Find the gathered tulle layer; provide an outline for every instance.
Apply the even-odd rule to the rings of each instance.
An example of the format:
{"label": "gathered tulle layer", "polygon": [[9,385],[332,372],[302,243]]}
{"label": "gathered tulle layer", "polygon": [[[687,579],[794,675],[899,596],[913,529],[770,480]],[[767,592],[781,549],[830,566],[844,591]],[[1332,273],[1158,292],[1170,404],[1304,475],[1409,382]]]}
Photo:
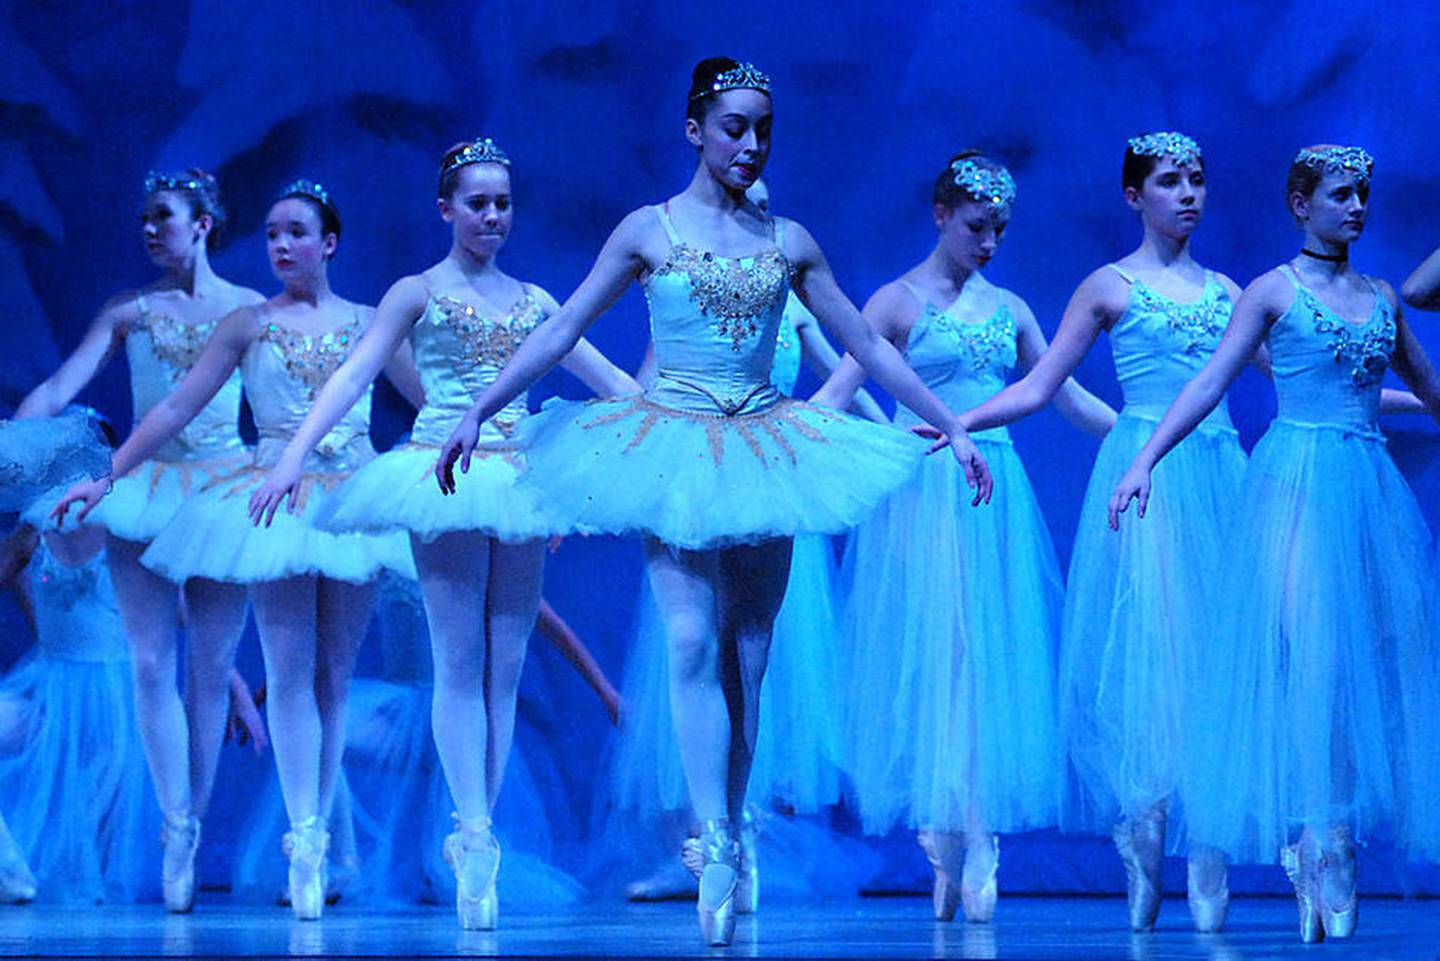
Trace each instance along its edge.
{"label": "gathered tulle layer", "polygon": [[529,464],[521,485],[535,484],[552,533],[649,533],[678,548],[703,549],[806,533],[837,533],[863,520],[883,496],[904,482],[924,455],[927,443],[903,431],[788,399],[755,413],[726,416],[679,411],[637,396],[610,400],[552,403],[522,423],[516,436]]}
{"label": "gathered tulle layer", "polygon": [[113,489],[87,517],[86,522],[104,527],[113,535],[122,539],[144,543],[153,540],[170,522],[183,505],[196,496],[214,479],[231,473],[248,461],[248,454],[242,453],[235,457],[219,460],[165,462],[152,460],[145,462],[125,476],[115,480]]}
{"label": "gathered tulle layer", "polygon": [[63,488],[76,481],[103,476],[109,472],[110,452],[94,418],[88,410],[75,408],[55,417],[0,421],[0,511],[23,511],[39,498],[55,488]]}
{"label": "gathered tulle layer", "polygon": [[1243,861],[1271,862],[1301,826],[1347,825],[1359,840],[1379,836],[1419,859],[1440,856],[1440,823],[1434,816],[1440,789],[1440,740],[1435,735],[1435,719],[1440,716],[1440,648],[1440,592],[1431,537],[1417,503],[1378,435],[1277,421],[1257,446],[1246,474],[1235,549],[1227,563],[1230,594],[1206,643],[1206,670],[1195,708],[1200,739],[1190,784],[1192,836]]}
{"label": "gathered tulle layer", "polygon": [[1021,831],[1055,824],[1061,751],[1056,728],[1055,655],[1063,588],[1052,543],[1021,462],[1008,441],[977,440],[996,481],[990,505],[970,506],[973,495],[958,464],[939,456],[927,460],[915,476],[853,533],[846,551],[843,579],[847,593],[842,636],[849,657],[845,751],[863,824],[868,832],[884,832],[897,823],[944,830],[964,830],[973,816],[991,831]]}
{"label": "gathered tulle layer", "polygon": [[439,448],[412,443],[381,455],[361,468],[327,497],[323,509],[316,514],[315,525],[328,531],[378,534],[399,531],[412,532],[427,541],[450,531],[480,531],[504,541],[517,542],[544,536],[548,532],[532,487],[516,486],[524,465],[514,448],[476,448],[469,472],[461,476],[454,494],[441,494],[433,472]]}
{"label": "gathered tulle layer", "polygon": [[[776,801],[797,813],[812,813],[840,800],[838,714],[834,688],[837,652],[832,584],[834,566],[828,539],[821,535],[796,538],[787,593],[775,621],[769,660],[761,695],[760,724],[748,795],[756,804]],[[689,811],[688,792],[671,716],[667,651],[663,627],[647,577],[642,580],[636,626],[626,663],[622,692],[626,710],[610,751],[607,805],[615,811],[645,822],[667,813]]]}
{"label": "gathered tulle layer", "polygon": [[1190,697],[1199,679],[1210,671],[1218,613],[1233,602],[1224,592],[1224,579],[1234,563],[1232,536],[1246,459],[1233,429],[1203,427],[1179,443],[1154,469],[1147,515],[1141,520],[1131,508],[1115,533],[1107,528],[1107,506],[1113,489],[1153,431],[1156,421],[1123,412],[1099,450],[1083,505],[1069,572],[1060,657],[1060,725],[1067,739],[1070,762],[1061,824],[1074,829],[1108,831],[1116,816],[1137,814],[1162,799],[1170,799],[1172,815],[1171,847],[1184,847],[1182,799],[1177,796],[1183,772],[1194,762],[1195,750],[1187,741]]}
{"label": "gathered tulle layer", "polygon": [[397,531],[388,534],[334,533],[318,529],[312,522],[331,490],[346,478],[344,474],[318,473],[303,475],[294,514],[283,503],[269,527],[254,527],[247,513],[248,497],[265,479],[267,471],[249,465],[213,478],[202,491],[186,500],[169,524],[154,537],[141,562],[168,579],[181,582],[193,577],[233,583],[256,583],[304,575],[317,575],[358,584],[371,580],[384,568],[413,578],[414,570],[408,539]]}
{"label": "gathered tulle layer", "polygon": [[160,819],[137,730],[128,662],[82,662],[49,657],[37,650],[0,681],[0,785],[0,809],[21,852],[38,879],[39,900],[79,903],[128,902],[158,896]]}

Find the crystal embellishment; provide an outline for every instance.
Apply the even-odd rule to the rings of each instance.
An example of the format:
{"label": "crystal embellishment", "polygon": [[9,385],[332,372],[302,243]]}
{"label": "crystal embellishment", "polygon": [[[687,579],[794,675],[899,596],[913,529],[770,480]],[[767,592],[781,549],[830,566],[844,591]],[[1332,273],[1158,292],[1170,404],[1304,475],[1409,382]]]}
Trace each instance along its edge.
{"label": "crystal embellishment", "polygon": [[1128,146],[1131,152],[1137,155],[1157,158],[1170,157],[1177,166],[1192,165],[1204,157],[1197,142],[1187,135],[1174,131],[1162,131],[1149,133],[1129,139]]}
{"label": "crystal embellishment", "polygon": [[440,314],[464,346],[464,361],[471,365],[487,365],[494,368],[503,368],[523,341],[544,319],[544,310],[527,289],[524,294],[508,311],[506,317],[498,321],[488,319],[480,314],[473,305],[451,296],[441,295],[434,297]]}
{"label": "crystal embellishment", "polygon": [[933,326],[956,337],[971,369],[978,372],[983,371],[992,364],[996,354],[1002,352],[1005,359],[999,366],[1006,367],[1012,365],[1016,342],[1017,326],[1008,307],[1003,304],[983,322],[962,322],[931,304],[926,304],[926,309],[931,313]]}
{"label": "crystal embellishment", "polygon": [[1352,324],[1340,318],[1309,291],[1301,290],[1313,317],[1315,331],[1328,339],[1328,343],[1336,363],[1349,363],[1351,380],[1357,388],[1373,387],[1381,382],[1395,347],[1398,328],[1393,313],[1383,301],[1377,303],[1375,314],[1363,325]]}
{"label": "crystal embellishment", "polygon": [[732,350],[738,352],[745,341],[757,333],[761,320],[785,300],[790,280],[791,264],[779,248],[772,248],[752,258],[729,258],[679,244],[672,247],[669,255],[653,276],[669,273],[683,274],[688,278],[691,298],[704,313],[715,319],[718,331],[731,339]]}
{"label": "crystal embellishment", "polygon": [[291,378],[306,387],[309,399],[313,401],[318,392],[347,358],[356,340],[359,323],[357,319],[332,332],[320,335],[308,334],[268,322],[261,337],[276,346],[282,356],[284,365]]}
{"label": "crystal embellishment", "polygon": [[1180,303],[1158,294],[1142,283],[1136,282],[1132,288],[1143,309],[1164,316],[1170,330],[1182,340],[1182,351],[1189,355],[1213,352],[1229,321],[1232,306],[1225,300],[1215,295],[1219,285],[1207,275],[1206,285],[1200,299],[1193,303]]}
{"label": "crystal embellishment", "polygon": [[197,324],[186,324],[168,315],[147,313],[139,326],[150,334],[153,354],[172,370],[183,372],[188,371],[198,359],[204,347],[217,325],[216,320]]}
{"label": "crystal embellishment", "polygon": [[1314,148],[1303,148],[1296,156],[1294,163],[1302,164],[1325,174],[1349,176],[1360,183],[1369,183],[1374,164],[1373,157],[1361,147],[1328,145]]}
{"label": "crystal embellishment", "polygon": [[973,158],[965,158],[952,163],[953,183],[978,201],[998,208],[1009,207],[1014,201],[1017,194],[1016,184],[1008,170],[1003,167],[993,168],[977,163]]}

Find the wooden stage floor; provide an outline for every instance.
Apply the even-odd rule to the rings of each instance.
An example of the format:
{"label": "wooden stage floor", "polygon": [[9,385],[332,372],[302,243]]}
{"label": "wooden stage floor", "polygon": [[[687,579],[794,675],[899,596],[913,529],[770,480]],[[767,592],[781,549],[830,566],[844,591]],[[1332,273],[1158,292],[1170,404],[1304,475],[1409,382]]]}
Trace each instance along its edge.
{"label": "wooden stage floor", "polygon": [[1167,899],[1156,932],[1135,936],[1124,930],[1125,904],[1118,898],[1004,898],[993,925],[937,924],[930,920],[928,898],[888,898],[835,901],[824,904],[771,904],[756,918],[741,919],[732,947],[713,951],[700,946],[691,902],[633,905],[592,901],[546,914],[518,913],[502,916],[500,931],[460,932],[450,912],[431,907],[384,911],[335,906],[321,922],[295,923],[284,909],[237,907],[220,897],[203,899],[192,916],[166,916],[157,906],[103,907],[0,907],[0,956],[143,958],[389,957],[716,958],[914,958],[1169,961],[1247,961],[1302,957],[1311,961],[1410,961],[1440,957],[1440,901],[1365,900],[1356,939],[1304,947],[1297,939],[1293,899],[1240,899],[1233,905],[1227,930],[1223,935],[1195,935],[1183,899]]}

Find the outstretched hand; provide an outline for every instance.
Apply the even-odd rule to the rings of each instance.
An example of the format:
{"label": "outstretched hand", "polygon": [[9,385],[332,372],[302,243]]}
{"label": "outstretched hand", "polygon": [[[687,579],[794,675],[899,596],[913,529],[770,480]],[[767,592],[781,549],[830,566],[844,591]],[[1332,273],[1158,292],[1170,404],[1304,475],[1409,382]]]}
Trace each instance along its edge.
{"label": "outstretched hand", "polygon": [[473,451],[478,439],[479,423],[471,410],[458,423],[441,449],[434,470],[438,485],[443,494],[452,494],[456,491],[455,466],[458,460],[461,474],[468,473]]}
{"label": "outstretched hand", "polygon": [[80,482],[74,485],[63,495],[50,514],[59,524],[63,524],[66,514],[71,506],[78,503],[82,505],[76,517],[77,522],[83,522],[104,496],[114,487],[109,476]]}
{"label": "outstretched hand", "polygon": [[949,447],[964,471],[967,483],[974,492],[972,506],[990,503],[993,493],[993,477],[985,459],[967,433],[961,432],[952,437],[929,424],[921,424],[911,428],[912,433],[933,441],[928,453],[933,454]]}
{"label": "outstretched hand", "polygon": [[270,527],[276,513],[282,502],[286,503],[287,513],[295,513],[301,478],[301,471],[282,462],[271,469],[262,484],[250,497],[248,507],[249,518],[254,526]]}
{"label": "outstretched hand", "polygon": [[251,743],[256,754],[262,753],[269,743],[265,723],[259,712],[266,699],[266,689],[263,684],[253,694],[240,674],[232,669],[229,681],[230,691],[230,706],[225,733],[225,741],[233,739],[241,746]]}
{"label": "outstretched hand", "polygon": [[1113,530],[1119,531],[1120,515],[1127,510],[1132,500],[1138,501],[1137,514],[1139,518],[1145,518],[1151,487],[1151,476],[1149,470],[1132,466],[1121,479],[1111,496],[1108,508],[1108,517],[1109,527]]}

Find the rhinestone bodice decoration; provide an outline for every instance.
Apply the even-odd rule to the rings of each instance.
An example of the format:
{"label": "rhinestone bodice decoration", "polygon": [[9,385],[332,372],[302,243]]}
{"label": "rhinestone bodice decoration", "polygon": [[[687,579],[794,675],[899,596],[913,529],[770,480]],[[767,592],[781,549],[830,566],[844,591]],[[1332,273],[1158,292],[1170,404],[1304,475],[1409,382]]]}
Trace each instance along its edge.
{"label": "rhinestone bodice decoration", "polygon": [[[528,286],[502,317],[489,317],[473,304],[449,295],[432,295],[411,333],[412,346],[427,400],[412,430],[412,442],[440,445],[479,395],[496,378],[523,341],[545,318],[544,309]],[[528,410],[526,394],[519,395],[481,428],[481,440],[491,442],[507,438]]]}
{"label": "rhinestone bodice decoration", "polygon": [[[991,313],[981,320],[967,320],[922,299],[922,306],[906,340],[905,357],[925,385],[952,410],[965,410],[984,401],[1003,388],[1017,361],[1017,325],[1008,306],[1000,299]],[[901,404],[897,409],[895,423],[909,427],[922,420]],[[981,437],[1003,437],[1008,434],[1003,427],[977,433]]]}
{"label": "rhinestone bodice decoration", "polygon": [[1337,315],[1284,269],[1296,290],[1290,307],[1273,323],[1268,337],[1280,419],[1297,423],[1336,426],[1366,432],[1376,432],[1383,376],[1395,347],[1398,326],[1390,300],[1377,291],[1370,316],[1361,324],[1352,324]]}
{"label": "rhinestone bodice decoration", "polygon": [[778,228],[774,245],[752,256],[732,258],[696,249],[683,242],[661,206],[654,209],[672,244],[666,259],[644,281],[658,373],[656,383],[646,394],[657,404],[698,413],[729,415],[751,412],[774,404],[781,396],[771,382],[776,342],[791,277],[791,266],[784,253]]}
{"label": "rhinestone bodice decoration", "polygon": [[[1109,332],[1117,375],[1123,391],[1126,412],[1158,419],[1181,390],[1210,359],[1229,321],[1233,305],[1224,287],[1212,272],[1207,271],[1200,298],[1192,302],[1178,302],[1158,293],[1139,280],[1122,273],[1132,286],[1127,308]],[[1204,423],[1208,427],[1231,428],[1227,401],[1222,401]]]}
{"label": "rhinestone bodice decoration", "polygon": [[[273,322],[263,308],[259,316],[260,331],[241,359],[241,370],[247,398],[251,406],[259,439],[255,455],[255,465],[264,468],[272,467],[289,439],[293,437],[327,379],[344,363],[363,333],[358,307],[352,320],[334,331],[322,334],[310,334]],[[372,390],[368,389],[316,446],[307,463],[307,470],[350,470],[374,456],[368,437]]]}
{"label": "rhinestone bodice decoration", "polygon": [[[218,319],[189,325],[170,315],[152,310],[142,294],[135,299],[137,317],[123,330],[131,383],[133,416],[136,424],[182,380],[199,357],[218,324]],[[155,460],[170,462],[233,456],[243,448],[238,432],[241,385],[239,373],[234,373],[194,419],[157,453]]]}
{"label": "rhinestone bodice decoration", "polygon": [[128,656],[124,630],[118,610],[104,552],[81,565],[68,567],[58,562],[42,542],[30,560],[27,570],[33,601],[39,648],[47,656],[59,659],[93,662],[124,662]]}

